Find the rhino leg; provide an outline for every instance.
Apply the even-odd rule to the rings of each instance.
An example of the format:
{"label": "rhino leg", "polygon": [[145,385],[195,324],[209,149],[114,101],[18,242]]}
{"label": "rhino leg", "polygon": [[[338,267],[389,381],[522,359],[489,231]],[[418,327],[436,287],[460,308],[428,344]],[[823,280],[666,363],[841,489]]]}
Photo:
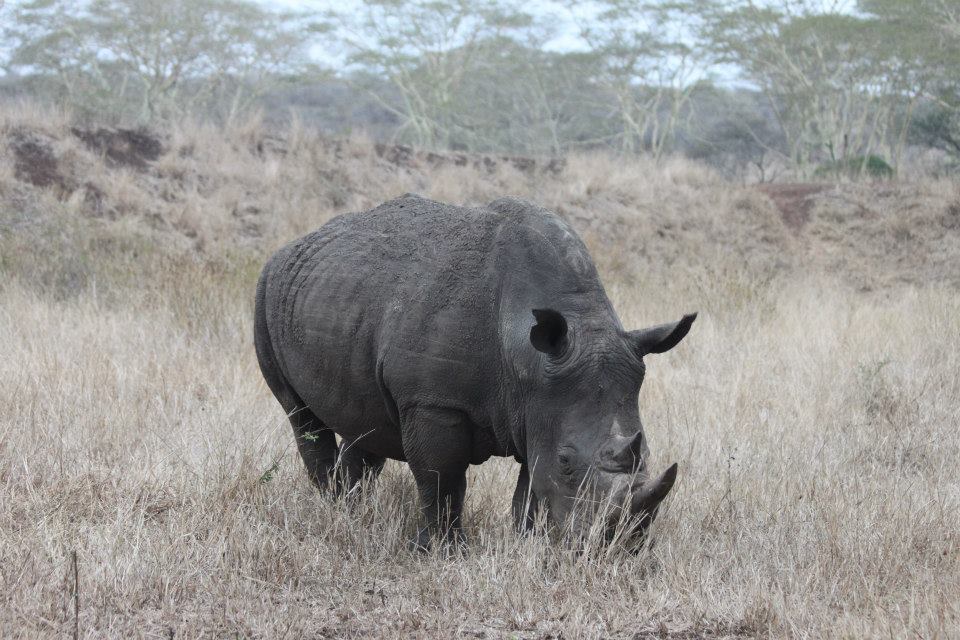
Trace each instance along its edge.
{"label": "rhino leg", "polygon": [[329,487],[332,475],[335,471],[338,457],[338,448],[334,432],[330,429],[305,406],[301,405],[287,412],[293,429],[298,449],[303,460],[309,477],[317,487],[323,490]]}
{"label": "rhino leg", "polygon": [[517,485],[512,499],[512,510],[515,528],[518,533],[524,534],[529,533],[533,530],[537,513],[537,499],[530,489],[529,471],[527,465],[523,462],[519,472]]}
{"label": "rhino leg", "polygon": [[452,475],[439,476],[428,471],[413,471],[421,501],[421,512],[425,522],[418,530],[416,537],[412,542],[412,548],[421,551],[427,551],[435,538],[442,540],[445,544],[460,545],[466,541],[461,526],[461,517],[466,487],[466,474],[465,469],[457,478]]}
{"label": "rhino leg", "polygon": [[385,463],[385,458],[371,453],[362,448],[354,441],[345,440],[341,442],[338,474],[339,488],[347,493],[366,477],[372,480],[378,476]]}
{"label": "rhino leg", "polygon": [[286,380],[279,367],[271,339],[267,319],[266,290],[267,272],[266,268],[258,283],[254,319],[254,341],[258,362],[268,386],[286,413],[293,428],[298,449],[305,464],[309,477],[319,488],[324,489],[328,486],[337,461],[338,449],[335,435],[307,406]]}
{"label": "rhino leg", "polygon": [[472,440],[470,430],[459,413],[435,409],[417,409],[402,418],[404,437],[403,441],[404,453],[415,479],[420,497],[423,522],[412,545],[419,550],[428,550],[433,538],[440,538],[448,544],[452,543],[458,545],[464,542],[461,524],[461,517],[466,488],[466,472],[470,462]]}

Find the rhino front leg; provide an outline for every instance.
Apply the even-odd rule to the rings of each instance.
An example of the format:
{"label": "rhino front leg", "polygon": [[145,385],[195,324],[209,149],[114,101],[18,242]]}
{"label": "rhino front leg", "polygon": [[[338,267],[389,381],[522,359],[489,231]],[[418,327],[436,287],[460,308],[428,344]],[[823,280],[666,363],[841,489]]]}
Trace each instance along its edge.
{"label": "rhino front leg", "polygon": [[417,550],[428,550],[433,539],[438,538],[449,544],[459,545],[465,541],[462,529],[461,518],[466,488],[466,472],[469,465],[471,440],[469,428],[459,412],[431,408],[415,410],[402,419],[404,453],[416,481],[420,497],[423,520],[413,544]]}
{"label": "rhino front leg", "polygon": [[533,529],[536,519],[538,503],[536,497],[530,489],[529,469],[526,463],[522,463],[518,477],[517,485],[512,499],[512,510],[515,528],[518,533],[523,534],[530,533]]}
{"label": "rhino front leg", "polygon": [[458,477],[452,475],[440,475],[427,471],[414,471],[414,476],[417,483],[421,501],[421,511],[424,521],[411,545],[417,550],[424,551],[429,550],[434,539],[438,539],[449,545],[460,545],[466,542],[462,531],[461,518],[466,486],[466,471],[461,472]]}

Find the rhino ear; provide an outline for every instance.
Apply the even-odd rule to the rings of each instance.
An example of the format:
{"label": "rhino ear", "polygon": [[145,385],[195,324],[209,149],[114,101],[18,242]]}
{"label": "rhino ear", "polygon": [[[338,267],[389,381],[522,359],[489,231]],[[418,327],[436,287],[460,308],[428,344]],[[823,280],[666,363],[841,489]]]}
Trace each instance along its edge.
{"label": "rhino ear", "polygon": [[551,356],[558,356],[563,353],[567,346],[567,335],[568,327],[566,319],[560,312],[550,309],[535,309],[531,311],[538,322],[530,329],[530,341],[534,348]]}
{"label": "rhino ear", "polygon": [[634,347],[635,352],[641,357],[650,353],[662,353],[671,349],[679,343],[687,334],[698,314],[696,313],[686,315],[680,320],[674,323],[669,323],[631,332],[627,334]]}

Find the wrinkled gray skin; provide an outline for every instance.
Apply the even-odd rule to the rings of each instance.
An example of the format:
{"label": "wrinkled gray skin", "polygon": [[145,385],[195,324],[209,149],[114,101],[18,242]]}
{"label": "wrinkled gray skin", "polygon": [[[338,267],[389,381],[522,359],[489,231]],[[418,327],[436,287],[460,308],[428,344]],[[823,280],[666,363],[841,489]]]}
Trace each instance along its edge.
{"label": "wrinkled gray skin", "polygon": [[672,349],[687,333],[695,317],[641,331],[625,332],[604,291],[585,245],[559,217],[524,201],[507,197],[480,208],[459,208],[409,194],[366,212],[343,215],[278,251],[265,266],[256,291],[255,346],[264,378],[291,420],[300,453],[314,482],[344,491],[381,470],[386,457],[408,463],[418,486],[425,523],[415,542],[425,548],[434,534],[458,541],[467,467],[495,456],[515,456],[522,464],[514,500],[514,517],[520,531],[531,527],[537,508],[546,507],[549,522],[570,522],[578,533],[587,528],[591,510],[573,509],[577,491],[588,490],[588,505],[605,497],[615,505],[629,505],[643,532],[675,480],[676,464],[657,478],[650,478],[646,465],[648,450],[636,402],[644,375],[643,355]]}

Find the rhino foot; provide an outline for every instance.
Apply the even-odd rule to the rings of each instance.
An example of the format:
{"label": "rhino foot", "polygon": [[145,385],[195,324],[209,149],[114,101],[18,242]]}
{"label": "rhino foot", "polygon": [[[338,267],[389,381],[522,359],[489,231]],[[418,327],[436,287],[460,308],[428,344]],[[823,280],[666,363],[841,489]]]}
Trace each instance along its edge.
{"label": "rhino foot", "polygon": [[409,550],[423,554],[428,553],[439,543],[442,554],[448,557],[465,554],[469,546],[465,535],[460,527],[449,529],[445,532],[436,532],[427,527],[419,529],[416,535],[409,543]]}

